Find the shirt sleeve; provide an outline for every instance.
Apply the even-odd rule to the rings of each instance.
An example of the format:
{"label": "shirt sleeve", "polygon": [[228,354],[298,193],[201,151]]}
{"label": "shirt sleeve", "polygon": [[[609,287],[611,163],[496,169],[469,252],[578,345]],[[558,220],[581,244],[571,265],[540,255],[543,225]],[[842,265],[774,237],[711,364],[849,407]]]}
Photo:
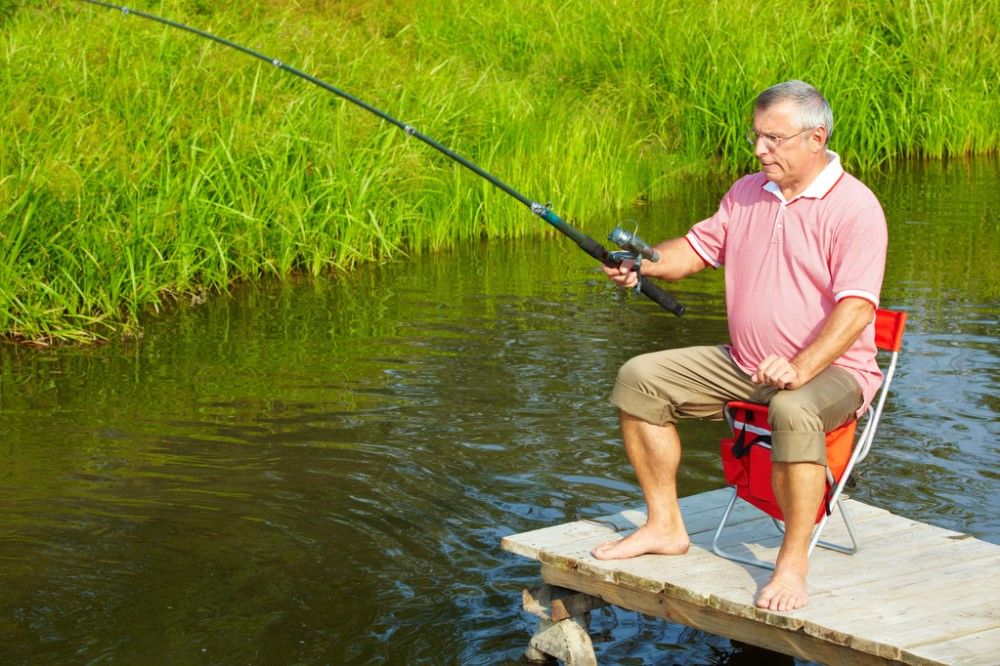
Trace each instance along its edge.
{"label": "shirt sleeve", "polygon": [[723,198],[717,211],[713,216],[695,224],[687,234],[685,238],[694,251],[709,265],[716,269],[725,263],[725,247],[727,228],[734,202],[734,187]]}
{"label": "shirt sleeve", "polygon": [[887,245],[887,230],[884,214],[877,202],[860,210],[838,230],[832,247],[830,264],[834,299],[838,302],[847,297],[857,297],[865,299],[877,307],[885,268]]}

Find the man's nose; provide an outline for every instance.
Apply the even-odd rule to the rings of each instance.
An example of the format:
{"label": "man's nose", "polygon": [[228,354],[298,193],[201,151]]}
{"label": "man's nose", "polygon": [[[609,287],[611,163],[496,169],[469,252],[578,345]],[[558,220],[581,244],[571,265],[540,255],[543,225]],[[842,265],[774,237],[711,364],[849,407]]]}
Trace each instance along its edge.
{"label": "man's nose", "polygon": [[761,158],[769,152],[764,137],[760,136],[759,135],[754,143],[754,153],[756,157]]}

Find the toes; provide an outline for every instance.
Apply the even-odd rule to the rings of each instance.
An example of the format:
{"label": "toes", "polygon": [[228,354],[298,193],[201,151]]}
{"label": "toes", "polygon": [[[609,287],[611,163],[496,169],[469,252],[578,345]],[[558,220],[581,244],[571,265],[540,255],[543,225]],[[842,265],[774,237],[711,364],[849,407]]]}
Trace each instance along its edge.
{"label": "toes", "polygon": [[759,607],[767,610],[776,611],[781,611],[785,610],[784,605],[784,598],[779,592],[762,599],[758,603]]}
{"label": "toes", "polygon": [[772,602],[771,606],[772,610],[785,611],[790,611],[798,609],[805,605],[805,600],[802,594],[795,590],[787,590],[777,596],[776,603]]}
{"label": "toes", "polygon": [[759,595],[755,604],[758,608],[782,612],[796,610],[805,606],[808,600],[808,596],[801,590],[793,588],[781,588],[777,589],[764,589]]}
{"label": "toes", "polygon": [[769,595],[770,596],[762,596],[758,598],[756,605],[759,608],[767,610],[777,610],[777,598]]}
{"label": "toes", "polygon": [[612,539],[604,542],[595,547],[591,552],[594,557],[598,557],[603,554],[607,551],[611,549],[622,541],[622,539]]}

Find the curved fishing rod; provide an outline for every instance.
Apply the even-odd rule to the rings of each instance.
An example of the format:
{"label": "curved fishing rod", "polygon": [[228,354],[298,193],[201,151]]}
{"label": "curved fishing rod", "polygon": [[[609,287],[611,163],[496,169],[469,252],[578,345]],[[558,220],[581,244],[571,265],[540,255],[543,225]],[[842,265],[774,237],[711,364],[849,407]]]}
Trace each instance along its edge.
{"label": "curved fishing rod", "polygon": [[[553,212],[548,206],[531,200],[482,168],[428,136],[360,99],[316,77],[243,45],[173,20],[131,8],[98,0],[81,0],[86,3],[120,11],[125,16],[133,15],[188,32],[224,45],[263,61],[312,83],[364,109],[401,129],[407,134],[416,138],[482,177],[526,206],[535,214],[572,240],[586,253],[609,267],[619,266],[626,259],[634,260],[640,267],[642,256],[655,261],[659,256],[635,235],[616,228],[609,238],[620,244],[624,252],[610,252],[593,239],[570,225]],[[685,308],[671,295],[648,280],[643,279],[640,273],[637,290],[679,317]]]}

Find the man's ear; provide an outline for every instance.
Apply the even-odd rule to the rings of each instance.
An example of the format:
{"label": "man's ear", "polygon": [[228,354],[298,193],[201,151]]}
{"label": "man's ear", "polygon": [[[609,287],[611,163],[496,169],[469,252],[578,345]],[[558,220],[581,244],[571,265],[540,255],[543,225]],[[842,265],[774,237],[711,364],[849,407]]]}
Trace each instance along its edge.
{"label": "man's ear", "polygon": [[811,131],[810,140],[814,141],[815,151],[824,150],[827,148],[828,138],[827,128],[823,126],[818,126]]}

